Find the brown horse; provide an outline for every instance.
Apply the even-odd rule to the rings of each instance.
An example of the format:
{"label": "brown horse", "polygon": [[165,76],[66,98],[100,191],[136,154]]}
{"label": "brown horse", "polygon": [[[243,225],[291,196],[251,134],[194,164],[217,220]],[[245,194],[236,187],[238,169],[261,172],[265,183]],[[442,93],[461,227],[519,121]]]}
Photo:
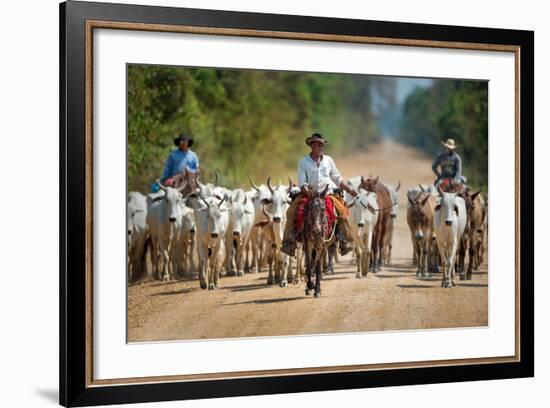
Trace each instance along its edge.
{"label": "brown horse", "polygon": [[187,169],[182,172],[183,173],[179,173],[173,177],[173,183],[172,187],[177,189],[181,192],[184,197],[193,192],[198,188],[198,173],[190,173]]}
{"label": "brown horse", "polygon": [[391,210],[393,205],[389,190],[381,183],[379,183],[379,178],[378,176],[374,179],[370,177],[365,180],[362,175],[360,187],[370,192],[376,193],[379,214],[377,222],[374,228],[372,244],[372,269],[374,273],[378,272],[382,261],[383,249],[386,238],[386,234],[388,233],[391,216]]}
{"label": "brown horse", "polygon": [[[320,297],[321,293],[321,276],[323,260],[328,247],[334,242],[335,238],[334,230],[336,221],[334,226],[330,226],[326,215],[325,198],[329,187],[328,184],[321,193],[314,193],[306,205],[303,233],[304,252],[306,257],[306,264],[307,286],[305,292],[309,296],[314,289],[314,297]],[[315,270],[316,280],[314,285],[312,279],[312,275]]]}

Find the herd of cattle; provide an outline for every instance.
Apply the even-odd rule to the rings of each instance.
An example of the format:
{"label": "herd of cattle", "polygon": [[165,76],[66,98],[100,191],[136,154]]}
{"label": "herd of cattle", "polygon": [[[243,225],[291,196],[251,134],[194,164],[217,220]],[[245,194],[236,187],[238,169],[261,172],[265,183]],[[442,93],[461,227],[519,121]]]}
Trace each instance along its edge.
{"label": "herd of cattle", "polygon": [[[263,267],[268,267],[267,283],[286,287],[290,281],[298,284],[304,273],[303,251],[299,248],[294,258],[280,251],[288,206],[300,191],[289,177],[289,184],[272,185],[271,178],[259,186],[250,178],[252,188],[247,191],[240,189],[230,190],[215,184],[199,184],[190,193],[185,187],[177,188],[161,186],[159,191],[146,196],[138,192],[129,192],[127,208],[128,254],[128,282],[137,282],[148,276],[145,259],[149,252],[152,265],[151,277],[157,280],[171,280],[198,275],[201,288],[216,289],[222,271],[228,276],[243,276],[245,272],[260,272]],[[414,263],[417,267],[417,277],[427,277],[443,268],[442,287],[455,287],[455,273],[459,273],[461,279],[471,279],[471,272],[482,264],[487,232],[487,204],[478,191],[474,193],[465,186],[452,193],[439,191],[432,185],[419,185],[407,191],[407,222],[410,229]],[[366,276],[368,271],[378,272],[381,265],[391,264],[394,223],[398,212],[400,183],[396,186],[382,182],[377,178],[357,176],[348,180],[348,185],[357,192],[356,198],[344,192],[343,198],[349,210],[349,218],[353,236],[358,278]],[[336,251],[334,246],[325,253],[325,273],[333,273],[333,263]],[[467,271],[465,267],[466,252],[470,253]]]}

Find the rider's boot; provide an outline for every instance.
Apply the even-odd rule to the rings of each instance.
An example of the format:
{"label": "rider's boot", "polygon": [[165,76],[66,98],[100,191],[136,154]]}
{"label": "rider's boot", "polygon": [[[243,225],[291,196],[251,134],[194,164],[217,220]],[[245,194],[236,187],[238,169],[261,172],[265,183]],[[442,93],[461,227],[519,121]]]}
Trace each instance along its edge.
{"label": "rider's boot", "polygon": [[352,247],[346,239],[340,229],[337,225],[335,234],[337,239],[339,243],[339,252],[341,256],[344,256],[354,249]]}
{"label": "rider's boot", "polygon": [[297,248],[296,240],[298,234],[293,231],[289,232],[289,237],[285,240],[283,240],[281,247],[281,251],[290,256],[293,257],[295,256],[295,252]]}

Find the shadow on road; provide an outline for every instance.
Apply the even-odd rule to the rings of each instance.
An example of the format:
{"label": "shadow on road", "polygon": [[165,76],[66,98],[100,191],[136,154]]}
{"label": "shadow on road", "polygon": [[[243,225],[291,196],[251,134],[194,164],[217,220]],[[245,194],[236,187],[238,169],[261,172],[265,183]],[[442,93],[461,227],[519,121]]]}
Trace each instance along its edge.
{"label": "shadow on road", "polygon": [[167,296],[184,294],[198,290],[198,288],[183,288],[185,289],[171,291],[161,292],[153,294],[151,295],[154,296]]}
{"label": "shadow on road", "polygon": [[232,306],[236,305],[253,304],[267,304],[278,303],[282,302],[298,300],[306,299],[309,297],[301,296],[299,297],[288,297],[284,298],[266,299],[253,300],[249,301],[234,303],[225,304],[222,306]]}
{"label": "shadow on road", "polygon": [[253,290],[265,288],[272,286],[265,283],[265,278],[263,278],[264,283],[247,285],[229,286],[225,287],[221,287],[221,289],[224,289],[231,290],[231,292],[239,292]]}
{"label": "shadow on road", "polygon": [[488,287],[488,284],[484,284],[470,283],[457,283],[457,286],[470,287]]}
{"label": "shadow on road", "polygon": [[383,275],[379,273],[372,273],[372,275],[378,278],[382,278],[386,279],[391,278],[398,278],[400,279],[404,277],[400,275]]}
{"label": "shadow on road", "polygon": [[417,284],[412,284],[408,285],[404,284],[398,284],[397,287],[405,289],[414,289],[425,288],[425,289],[429,288],[433,288],[433,286]]}

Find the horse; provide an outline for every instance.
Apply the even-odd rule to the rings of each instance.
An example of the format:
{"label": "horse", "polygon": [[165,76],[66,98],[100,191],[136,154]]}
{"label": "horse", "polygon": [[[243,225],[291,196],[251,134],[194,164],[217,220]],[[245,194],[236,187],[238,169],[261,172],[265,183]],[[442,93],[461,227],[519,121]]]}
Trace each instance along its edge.
{"label": "horse", "polygon": [[[305,212],[303,234],[303,239],[304,251],[306,259],[306,268],[307,284],[305,294],[309,296],[313,290],[316,299],[321,296],[321,276],[323,260],[328,247],[332,245],[335,240],[335,236],[336,220],[332,221],[334,225],[330,225],[326,212],[326,199],[329,186],[327,185],[321,193],[313,193],[305,205]],[[312,275],[315,270],[316,280],[314,285],[312,279]]]}

